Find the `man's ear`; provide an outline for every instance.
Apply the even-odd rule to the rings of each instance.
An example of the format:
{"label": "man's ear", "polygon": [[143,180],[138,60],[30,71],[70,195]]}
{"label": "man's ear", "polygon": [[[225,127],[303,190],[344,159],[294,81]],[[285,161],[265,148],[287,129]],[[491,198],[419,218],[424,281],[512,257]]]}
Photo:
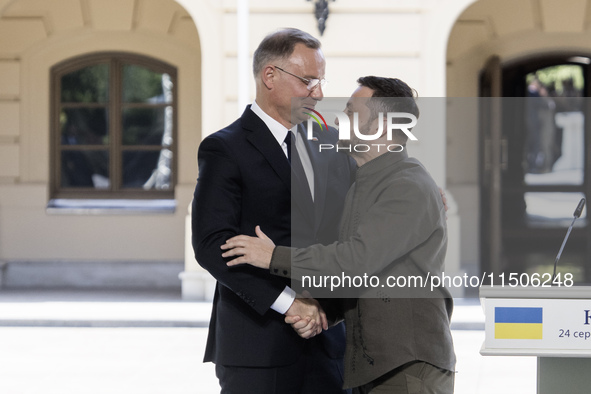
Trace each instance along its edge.
{"label": "man's ear", "polygon": [[266,87],[270,90],[274,87],[274,80],[276,75],[276,71],[274,67],[270,65],[266,65],[261,71],[261,80]]}

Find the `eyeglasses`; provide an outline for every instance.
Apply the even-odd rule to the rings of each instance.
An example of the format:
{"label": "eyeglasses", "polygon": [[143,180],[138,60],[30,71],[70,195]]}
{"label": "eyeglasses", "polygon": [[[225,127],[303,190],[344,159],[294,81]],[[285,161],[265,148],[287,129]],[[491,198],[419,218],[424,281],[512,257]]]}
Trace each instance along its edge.
{"label": "eyeglasses", "polygon": [[327,83],[326,79],[309,79],[296,75],[281,68],[277,66],[273,66],[277,69],[295,77],[299,79],[307,85],[307,89],[311,92],[315,90],[318,86],[324,87]]}

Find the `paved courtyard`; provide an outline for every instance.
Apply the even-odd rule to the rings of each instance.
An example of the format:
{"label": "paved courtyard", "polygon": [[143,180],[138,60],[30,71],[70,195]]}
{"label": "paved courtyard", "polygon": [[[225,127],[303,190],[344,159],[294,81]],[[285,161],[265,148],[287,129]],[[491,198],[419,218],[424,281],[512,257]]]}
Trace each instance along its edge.
{"label": "paved courtyard", "polygon": [[[206,324],[211,304],[181,301],[175,296],[162,295],[109,293],[94,294],[0,292],[0,394],[103,394],[107,393],[146,394],[211,394],[219,392],[212,364],[201,363],[207,332]],[[455,316],[455,327],[477,329],[454,329],[453,333],[458,360],[455,393],[460,394],[534,394],[536,389],[536,360],[532,357],[483,357],[478,353],[484,339],[482,311],[475,300],[466,301],[458,300]]]}

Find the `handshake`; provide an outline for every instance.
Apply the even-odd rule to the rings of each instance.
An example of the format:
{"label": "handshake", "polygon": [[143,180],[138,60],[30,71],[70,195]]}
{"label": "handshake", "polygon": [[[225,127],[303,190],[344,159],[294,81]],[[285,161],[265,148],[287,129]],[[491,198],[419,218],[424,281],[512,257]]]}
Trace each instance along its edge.
{"label": "handshake", "polygon": [[328,330],[328,322],[326,314],[318,302],[312,298],[296,298],[291,306],[285,314],[285,322],[291,325],[293,329],[297,332],[300,337],[307,339],[311,338],[321,333],[323,329]]}

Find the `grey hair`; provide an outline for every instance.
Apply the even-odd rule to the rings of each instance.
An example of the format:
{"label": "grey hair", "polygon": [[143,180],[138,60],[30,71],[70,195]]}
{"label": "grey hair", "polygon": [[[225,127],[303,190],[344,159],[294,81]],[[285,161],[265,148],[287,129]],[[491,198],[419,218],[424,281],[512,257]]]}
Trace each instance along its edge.
{"label": "grey hair", "polygon": [[308,33],[295,28],[285,28],[269,34],[263,39],[254,53],[253,60],[253,71],[255,79],[264,66],[277,60],[287,59],[293,52],[296,44],[301,43],[307,47],[313,49],[319,49],[321,45],[320,41]]}

